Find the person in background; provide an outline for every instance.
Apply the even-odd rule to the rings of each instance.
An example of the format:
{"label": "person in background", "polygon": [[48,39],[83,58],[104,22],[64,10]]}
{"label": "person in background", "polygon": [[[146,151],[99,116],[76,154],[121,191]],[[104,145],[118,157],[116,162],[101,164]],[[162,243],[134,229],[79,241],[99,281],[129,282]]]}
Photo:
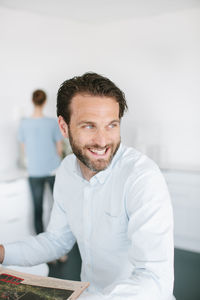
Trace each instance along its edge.
{"label": "person in background", "polygon": [[62,150],[62,141],[63,139],[56,119],[44,116],[43,110],[46,103],[46,93],[42,90],[33,91],[32,100],[34,107],[33,113],[31,117],[23,119],[20,124],[18,136],[21,146],[26,158],[29,178],[28,177],[34,206],[34,224],[36,233],[38,234],[44,231],[43,218],[43,200],[45,184],[46,182],[53,193],[53,189],[55,178],[55,172],[61,162]]}
{"label": "person in background", "polygon": [[77,240],[82,260],[81,280],[90,282],[89,290],[81,295],[79,299],[94,300],[172,300],[174,275],[173,262],[173,217],[171,203],[167,187],[163,177],[157,165],[149,158],[131,147],[126,147],[121,143],[120,134],[120,123],[127,106],[124,94],[111,80],[95,73],[87,73],[65,81],[61,86],[58,92],[57,103],[57,112],[60,129],[64,137],[69,137],[73,154],[67,156],[62,162],[56,174],[56,180],[54,192],[54,204],[49,225],[46,232],[19,242],[4,245],[0,245],[0,261],[4,264],[33,265],[54,259],[69,251]]}

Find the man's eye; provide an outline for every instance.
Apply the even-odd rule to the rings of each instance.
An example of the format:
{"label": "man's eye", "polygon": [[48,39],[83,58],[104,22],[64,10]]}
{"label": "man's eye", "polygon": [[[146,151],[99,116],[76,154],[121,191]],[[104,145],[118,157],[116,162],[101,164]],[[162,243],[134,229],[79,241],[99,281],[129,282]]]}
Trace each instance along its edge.
{"label": "man's eye", "polygon": [[87,129],[92,129],[93,127],[93,125],[88,125],[90,124],[86,125],[83,127]]}
{"label": "man's eye", "polygon": [[107,126],[110,128],[115,128],[117,125],[117,123],[112,123]]}

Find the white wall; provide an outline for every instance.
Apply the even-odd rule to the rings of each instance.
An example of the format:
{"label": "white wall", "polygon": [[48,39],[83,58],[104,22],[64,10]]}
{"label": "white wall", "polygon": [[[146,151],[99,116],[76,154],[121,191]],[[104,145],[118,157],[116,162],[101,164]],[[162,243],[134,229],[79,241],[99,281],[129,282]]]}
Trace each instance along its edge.
{"label": "white wall", "polygon": [[174,13],[119,22],[92,25],[84,23],[78,23],[61,19],[6,9],[0,7],[0,75],[1,89],[0,134],[1,143],[0,152],[0,173],[12,168],[17,164],[18,152],[16,137],[16,132],[19,120],[22,115],[28,115],[31,111],[30,99],[32,91],[36,88],[42,88],[47,91],[49,98],[46,113],[55,116],[56,93],[60,84],[69,77],[89,71],[95,71],[109,77],[125,91],[129,106],[129,110],[122,125],[122,139],[126,144],[134,146],[145,152],[158,162],[161,167],[183,169],[200,170],[200,141],[199,137],[200,121],[199,115],[200,107],[200,55],[200,9],[186,10]]}

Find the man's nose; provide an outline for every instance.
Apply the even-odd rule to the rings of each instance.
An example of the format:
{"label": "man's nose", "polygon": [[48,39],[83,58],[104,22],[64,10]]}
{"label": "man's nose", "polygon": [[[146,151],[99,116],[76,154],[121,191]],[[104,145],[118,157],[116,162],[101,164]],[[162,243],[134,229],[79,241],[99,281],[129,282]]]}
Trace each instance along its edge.
{"label": "man's nose", "polygon": [[104,147],[107,143],[108,142],[107,139],[107,135],[104,129],[97,129],[95,135],[93,139],[94,143],[102,147]]}

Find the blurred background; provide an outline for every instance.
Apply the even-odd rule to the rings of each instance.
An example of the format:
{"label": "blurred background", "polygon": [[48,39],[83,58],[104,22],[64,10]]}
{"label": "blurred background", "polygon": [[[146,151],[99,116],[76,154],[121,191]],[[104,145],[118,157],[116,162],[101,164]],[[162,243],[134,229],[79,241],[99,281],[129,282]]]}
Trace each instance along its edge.
{"label": "blurred background", "polygon": [[[17,131],[21,118],[29,116],[32,110],[31,97],[33,90],[40,88],[47,92],[48,100],[45,113],[56,118],[56,94],[60,84],[70,77],[89,71],[94,71],[110,78],[125,92],[129,109],[122,122],[122,140],[126,145],[135,147],[148,155],[158,163],[168,183],[174,209],[175,233],[175,294],[178,300],[200,300],[200,294],[200,134],[200,0],[100,0],[0,0],[0,84],[1,88],[0,111],[0,208],[0,241],[17,239],[32,232],[31,203],[27,204],[29,192],[27,185],[26,174],[20,167],[20,154],[17,139]],[[54,276],[67,276],[65,272],[58,268]],[[46,223],[48,222],[49,204],[47,203]],[[13,223],[16,231],[13,238]],[[15,207],[12,212],[10,207]],[[21,226],[19,231],[17,225]]]}

